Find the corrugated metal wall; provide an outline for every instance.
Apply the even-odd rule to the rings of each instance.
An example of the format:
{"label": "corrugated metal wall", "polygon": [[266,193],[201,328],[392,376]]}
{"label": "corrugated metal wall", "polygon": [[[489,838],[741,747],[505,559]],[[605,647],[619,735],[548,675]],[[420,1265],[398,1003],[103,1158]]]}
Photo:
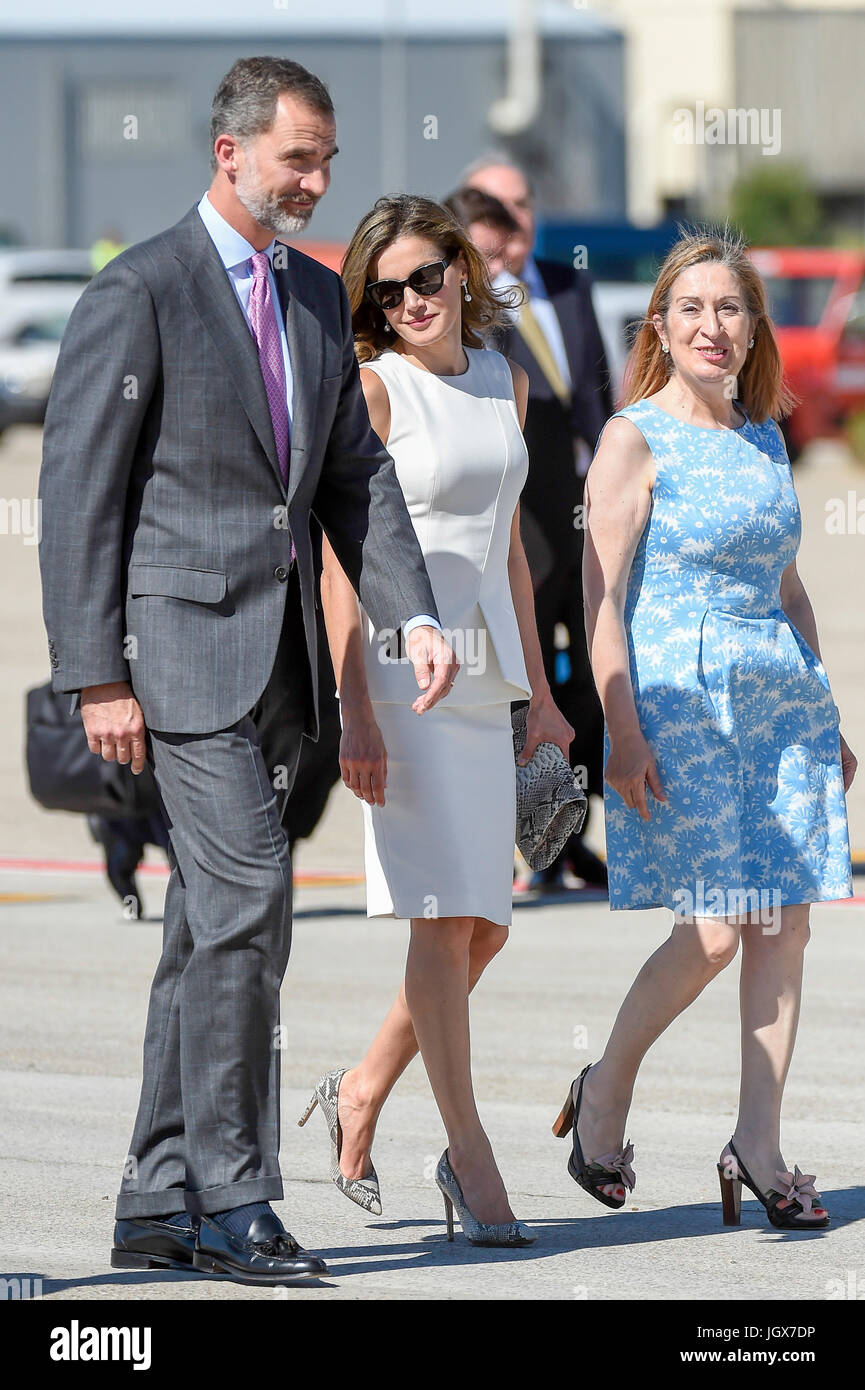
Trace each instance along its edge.
{"label": "corrugated metal wall", "polygon": [[[865,188],[865,13],[852,11],[788,11],[783,12],[741,11],[735,17],[736,106],[781,109],[781,149],[778,159],[805,163],[820,192],[856,190]],[[742,146],[739,151],[740,164],[765,161],[758,147]]]}
{"label": "corrugated metal wall", "polygon": [[[410,190],[444,197],[466,163],[499,141],[487,128],[486,113],[505,86],[504,44],[483,38],[443,40],[408,39],[396,62],[376,40],[346,39],[273,43],[258,37],[247,44],[236,40],[6,40],[0,49],[0,142],[8,157],[0,191],[0,222],[29,244],[88,245],[109,225],[127,240],[139,240],[176,221],[209,184],[208,114],[212,93],[221,75],[243,54],[270,52],[294,58],[326,81],[336,106],[338,146],[331,187],[316,213],[310,234],[321,239],[345,239],[381,192]],[[598,217],[622,215],[625,206],[622,41],[614,35],[583,40],[549,39],[544,48],[544,107],[533,129],[510,147],[532,165],[542,210]],[[138,117],[137,139],[124,138],[124,116]],[[424,138],[426,116],[438,118],[437,139]]]}

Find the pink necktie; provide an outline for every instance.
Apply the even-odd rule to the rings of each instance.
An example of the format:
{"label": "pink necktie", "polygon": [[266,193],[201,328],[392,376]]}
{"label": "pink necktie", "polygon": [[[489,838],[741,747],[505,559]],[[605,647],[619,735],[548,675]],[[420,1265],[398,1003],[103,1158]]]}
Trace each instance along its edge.
{"label": "pink necktie", "polygon": [[249,313],[252,330],[255,338],[273,426],[279,464],[284,484],[288,485],[290,446],[285,374],[281,343],[268,276],[268,258],[265,252],[257,252],[252,256],[253,280],[249,303]]}

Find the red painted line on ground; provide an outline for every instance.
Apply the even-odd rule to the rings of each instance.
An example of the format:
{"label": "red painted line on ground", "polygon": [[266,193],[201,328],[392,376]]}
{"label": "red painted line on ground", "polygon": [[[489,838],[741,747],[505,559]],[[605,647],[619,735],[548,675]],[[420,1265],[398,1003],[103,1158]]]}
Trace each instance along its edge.
{"label": "red painted line on ground", "polygon": [[[4,857],[0,856],[0,870],[54,873],[104,874],[104,864],[97,860],[81,861]],[[295,874],[295,881],[299,886],[331,885],[364,883],[362,874],[320,871],[300,871]],[[167,864],[145,863],[137,869],[136,874],[167,877],[169,872]]]}
{"label": "red painted line on ground", "polygon": [[[0,856],[0,870],[55,873],[81,873],[104,874],[104,865],[98,860],[80,861],[6,857]],[[365,881],[362,874],[320,871],[300,871],[295,874],[295,882],[300,886],[327,886],[361,884]],[[149,876],[167,877],[169,872],[168,866],[156,863],[146,863],[139,866],[137,873]],[[865,895],[857,895],[852,897],[821,904],[826,906],[865,905]],[[524,886],[518,883],[514,886],[517,893],[526,892]]]}
{"label": "red painted line on ground", "polygon": [[[0,870],[16,870],[38,872],[104,873],[104,864],[98,860],[80,861],[0,857]],[[137,872],[144,874],[168,875],[168,866],[147,863],[140,866]]]}

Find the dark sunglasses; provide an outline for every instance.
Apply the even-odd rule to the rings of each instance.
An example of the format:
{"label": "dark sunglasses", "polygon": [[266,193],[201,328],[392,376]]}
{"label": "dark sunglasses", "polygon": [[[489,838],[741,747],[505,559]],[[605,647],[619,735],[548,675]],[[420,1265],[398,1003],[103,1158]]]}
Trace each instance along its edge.
{"label": "dark sunglasses", "polygon": [[366,284],[364,295],[374,305],[383,311],[395,309],[402,303],[405,287],[409,286],[417,293],[424,296],[432,296],[442,289],[446,269],[457,254],[457,250],[451,250],[442,260],[426,264],[415,269],[405,280],[385,279]]}

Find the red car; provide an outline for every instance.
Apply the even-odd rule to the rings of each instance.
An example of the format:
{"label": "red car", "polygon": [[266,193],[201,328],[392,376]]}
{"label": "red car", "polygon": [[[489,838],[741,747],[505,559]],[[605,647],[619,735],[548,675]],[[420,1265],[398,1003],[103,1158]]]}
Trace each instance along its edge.
{"label": "red car", "polygon": [[850,417],[865,409],[865,254],[858,251],[801,247],[795,248],[754,248],[750,254],[766,285],[788,383],[801,402],[783,426],[791,459],[813,438],[841,436]]}

